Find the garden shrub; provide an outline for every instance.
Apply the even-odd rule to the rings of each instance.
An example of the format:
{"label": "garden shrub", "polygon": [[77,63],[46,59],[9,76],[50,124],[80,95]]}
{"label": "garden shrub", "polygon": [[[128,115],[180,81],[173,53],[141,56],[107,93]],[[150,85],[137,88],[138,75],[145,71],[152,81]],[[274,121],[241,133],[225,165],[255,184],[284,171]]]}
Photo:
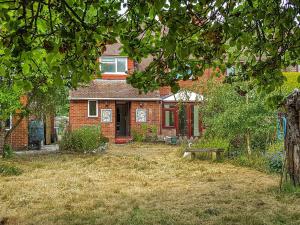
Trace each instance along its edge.
{"label": "garden shrub", "polygon": [[268,167],[271,173],[272,172],[280,173],[282,170],[284,158],[284,150],[283,152],[284,147],[284,143],[282,142],[277,142],[272,144],[268,147],[268,151],[266,155],[266,156],[268,163]]}
{"label": "garden shrub", "polygon": [[2,164],[0,164],[0,175],[7,176],[16,176],[22,174],[22,170],[20,168],[13,166]]}
{"label": "garden shrub", "polygon": [[62,139],[59,144],[60,151],[79,152],[79,153],[86,152],[91,152],[97,150],[107,142],[108,142],[108,139],[101,134],[101,130],[99,126],[85,126],[76,130],[67,132],[63,135]]}
{"label": "garden shrub", "polygon": [[134,141],[141,142],[150,142],[155,141],[157,140],[158,130],[157,126],[154,125],[142,124],[139,128],[135,129],[132,130],[132,136]]}
{"label": "garden shrub", "polygon": [[269,153],[267,156],[268,166],[270,172],[280,173],[282,171],[284,156],[283,157],[283,152],[277,152],[273,153]]}
{"label": "garden shrub", "polygon": [[227,150],[229,146],[228,140],[227,140],[220,138],[214,137],[212,138],[207,137],[199,139],[199,141],[193,145],[193,147],[200,148],[224,148],[222,149]]}
{"label": "garden shrub", "polygon": [[260,171],[267,172],[268,172],[267,159],[263,156],[258,154],[248,155],[243,154],[235,158],[230,160],[230,162],[236,165],[241,166],[253,168]]}
{"label": "garden shrub", "polygon": [[13,149],[10,145],[6,144],[5,144],[3,149],[4,155],[3,153],[3,158],[10,159],[8,158],[12,158],[14,154],[14,150]]}

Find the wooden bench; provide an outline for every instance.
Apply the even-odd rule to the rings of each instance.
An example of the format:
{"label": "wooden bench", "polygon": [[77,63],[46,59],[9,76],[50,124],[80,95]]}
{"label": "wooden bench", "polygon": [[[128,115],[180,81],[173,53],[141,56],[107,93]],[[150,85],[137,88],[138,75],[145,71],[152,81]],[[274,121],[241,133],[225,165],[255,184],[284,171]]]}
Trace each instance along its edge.
{"label": "wooden bench", "polygon": [[220,160],[221,158],[221,153],[225,152],[224,151],[224,149],[220,148],[211,148],[195,149],[189,148],[185,150],[185,153],[191,153],[191,159],[194,159],[196,155],[196,153],[215,153],[216,155],[216,160]]}

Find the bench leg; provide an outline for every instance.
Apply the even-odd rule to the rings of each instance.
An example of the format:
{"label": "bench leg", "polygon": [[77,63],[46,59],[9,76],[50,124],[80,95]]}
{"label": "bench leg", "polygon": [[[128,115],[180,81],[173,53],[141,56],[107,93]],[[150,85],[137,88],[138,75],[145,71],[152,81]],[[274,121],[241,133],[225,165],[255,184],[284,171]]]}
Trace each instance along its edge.
{"label": "bench leg", "polygon": [[195,151],[194,153],[193,151],[191,154],[191,159],[195,159],[196,155]]}
{"label": "bench leg", "polygon": [[219,161],[221,160],[221,152],[216,152],[216,160]]}

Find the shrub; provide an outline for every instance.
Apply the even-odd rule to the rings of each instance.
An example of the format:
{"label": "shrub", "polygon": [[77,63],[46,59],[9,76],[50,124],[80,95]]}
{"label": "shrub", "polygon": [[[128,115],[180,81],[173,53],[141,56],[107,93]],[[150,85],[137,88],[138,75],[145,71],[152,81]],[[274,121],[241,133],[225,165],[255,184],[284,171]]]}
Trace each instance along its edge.
{"label": "shrub", "polygon": [[13,157],[14,153],[14,152],[11,146],[7,144],[5,144],[3,149],[4,155],[3,153],[3,158],[7,158],[8,159]]}
{"label": "shrub", "polygon": [[158,129],[157,126],[154,125],[142,124],[140,128],[132,130],[132,134],[133,140],[138,142],[155,141],[157,140]]}
{"label": "shrub", "polygon": [[134,129],[133,128],[132,133],[133,141],[140,142],[146,141],[145,140],[145,136],[140,130]]}
{"label": "shrub", "polygon": [[16,176],[21,174],[22,172],[23,171],[19,168],[14,166],[5,165],[1,165],[0,163],[0,174],[6,176]]}
{"label": "shrub", "polygon": [[218,138],[217,137],[211,138],[205,137],[207,138],[201,138],[198,142],[193,145],[193,147],[202,148],[222,148],[226,150],[228,149],[229,145],[228,141],[224,139]]}
{"label": "shrub", "polygon": [[260,171],[266,172],[268,171],[267,160],[266,158],[260,155],[254,154],[249,156],[243,154],[229,161],[236,165],[253,168]]}
{"label": "shrub", "polygon": [[270,172],[280,173],[282,170],[283,165],[283,161],[284,157],[283,156],[283,152],[277,152],[273,153],[269,153],[267,156],[268,166]]}
{"label": "shrub", "polygon": [[97,149],[103,145],[107,142],[108,142],[108,139],[101,134],[101,130],[99,126],[85,126],[76,130],[67,132],[63,135],[62,139],[59,144],[59,147],[61,151],[79,152],[91,152]]}
{"label": "shrub", "polygon": [[266,157],[268,164],[268,168],[270,172],[274,172],[279,173],[282,171],[284,156],[284,144],[281,140],[281,142],[276,142],[270,145],[269,145]]}

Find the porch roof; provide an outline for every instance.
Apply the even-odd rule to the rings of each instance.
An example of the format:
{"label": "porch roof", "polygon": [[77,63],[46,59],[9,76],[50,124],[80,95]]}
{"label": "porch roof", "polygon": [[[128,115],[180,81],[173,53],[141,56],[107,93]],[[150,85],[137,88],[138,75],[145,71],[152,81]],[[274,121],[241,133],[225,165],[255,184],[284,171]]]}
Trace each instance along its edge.
{"label": "porch roof", "polygon": [[105,80],[97,79],[92,81],[90,85],[79,87],[78,89],[70,91],[69,96],[69,100],[85,100],[89,99],[102,100],[135,100],[154,101],[161,100],[160,96],[159,91],[156,91],[145,94],[146,93],[139,93],[139,90],[126,83],[126,80]]}
{"label": "porch roof", "polygon": [[177,93],[172,95],[167,96],[164,98],[163,99],[164,102],[180,102],[178,101],[187,102],[196,102],[203,101],[203,95],[198,94],[194,92],[187,90],[181,90]]}

